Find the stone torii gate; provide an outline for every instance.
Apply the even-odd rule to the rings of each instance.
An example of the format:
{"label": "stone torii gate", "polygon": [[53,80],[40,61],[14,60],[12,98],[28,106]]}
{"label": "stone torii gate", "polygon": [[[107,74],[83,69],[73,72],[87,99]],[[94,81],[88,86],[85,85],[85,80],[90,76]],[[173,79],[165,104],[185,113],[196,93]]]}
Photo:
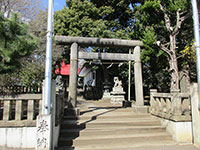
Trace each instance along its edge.
{"label": "stone torii gate", "polygon": [[[55,40],[57,44],[64,45],[71,45],[70,66],[70,70],[69,91],[69,100],[74,108],[77,107],[77,75],[78,63],[78,59],[94,59],[109,60],[130,61],[134,61],[135,83],[135,87],[136,105],[139,106],[144,106],[143,88],[142,75],[141,63],[140,56],[140,48],[143,44],[141,41],[137,40],[123,40],[119,39],[99,38],[79,37],[59,36],[55,36]],[[116,47],[121,48],[119,47],[133,48],[134,46],[134,54],[111,53],[96,53],[78,52],[78,47],[81,46],[87,46],[108,47]]]}

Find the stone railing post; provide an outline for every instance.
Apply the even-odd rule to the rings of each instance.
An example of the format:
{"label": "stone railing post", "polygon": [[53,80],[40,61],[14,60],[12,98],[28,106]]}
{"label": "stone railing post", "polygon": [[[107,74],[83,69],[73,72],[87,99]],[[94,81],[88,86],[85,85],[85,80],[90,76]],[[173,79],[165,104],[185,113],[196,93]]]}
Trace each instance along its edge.
{"label": "stone railing post", "polygon": [[197,145],[195,146],[200,147],[200,137],[199,139],[200,135],[200,111],[198,110],[199,102],[198,86],[198,85],[199,84],[195,83],[191,85],[190,88],[191,101],[191,105],[192,109],[191,108],[192,118],[192,123],[193,131],[192,129],[193,135],[194,145]]}
{"label": "stone railing post", "polygon": [[7,120],[6,121],[10,119],[11,115],[11,101],[9,100],[5,100],[4,103],[3,116],[3,120]]}
{"label": "stone railing post", "polygon": [[62,90],[59,91],[60,104],[58,105],[60,105],[58,113],[59,112],[58,116],[59,114],[59,123],[61,121],[64,114],[64,110],[65,106],[64,101],[64,91]]}
{"label": "stone railing post", "polygon": [[70,72],[69,87],[69,94],[68,99],[70,104],[71,102],[72,107],[74,107],[74,109],[77,105],[77,77],[78,61],[78,45],[77,43],[73,43],[71,46],[70,64]]}
{"label": "stone railing post", "polygon": [[27,115],[27,119],[29,120],[33,120],[34,116],[34,111],[35,113],[34,109],[35,111],[34,104],[34,100],[28,100],[28,105],[27,112],[28,110]]}
{"label": "stone railing post", "polygon": [[54,139],[55,134],[53,134],[55,130],[55,119],[56,105],[56,84],[55,80],[52,80],[51,83],[51,110],[52,124],[52,132],[51,136],[52,134],[51,139],[52,143],[51,141],[52,147],[51,145],[52,149],[50,150],[53,150],[56,144],[55,142],[54,144],[54,141],[55,137]]}
{"label": "stone railing post", "polygon": [[156,103],[154,97],[154,93],[157,93],[157,89],[150,89],[150,110],[149,108],[150,113],[151,113],[155,112],[156,108]]}
{"label": "stone railing post", "polygon": [[181,96],[179,94],[180,90],[171,90],[172,98],[171,96],[172,105],[172,109],[173,115],[174,117],[179,116],[181,116],[182,112],[182,108],[181,105],[182,107]]}
{"label": "stone railing post", "polygon": [[136,104],[138,106],[144,106],[144,102],[143,89],[142,74],[142,70],[140,56],[140,47],[138,46],[137,45],[134,49],[135,62],[134,63],[134,70],[135,74],[134,72],[135,78],[135,88]]}
{"label": "stone railing post", "polygon": [[45,114],[45,110],[44,101],[44,91],[45,85],[44,87],[45,81],[43,79],[42,88],[42,101],[39,103],[41,104],[40,109],[40,113],[41,115]]}
{"label": "stone railing post", "polygon": [[56,127],[60,122],[64,113],[64,94],[62,90],[59,90],[57,94],[56,95],[56,120],[55,118],[56,122]]}
{"label": "stone railing post", "polygon": [[15,116],[15,120],[21,120],[22,118],[23,112],[22,107],[23,109],[22,105],[23,107],[22,100],[18,100],[17,102],[16,100],[16,109]]}

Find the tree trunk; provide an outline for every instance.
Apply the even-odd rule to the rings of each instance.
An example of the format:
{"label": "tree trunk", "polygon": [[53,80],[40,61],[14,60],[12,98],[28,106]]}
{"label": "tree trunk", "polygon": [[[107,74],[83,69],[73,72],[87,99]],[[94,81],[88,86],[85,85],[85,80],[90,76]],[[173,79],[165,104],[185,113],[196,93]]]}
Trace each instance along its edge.
{"label": "tree trunk", "polygon": [[171,88],[169,89],[174,90],[178,90],[179,88],[179,78],[178,67],[176,55],[173,55],[173,57],[170,61],[170,65],[171,77]]}
{"label": "tree trunk", "polygon": [[170,43],[171,56],[170,56],[171,58],[169,64],[170,64],[171,80],[171,90],[178,90],[179,88],[179,79],[178,64],[176,54],[176,36],[174,35],[170,35],[170,41],[171,45]]}

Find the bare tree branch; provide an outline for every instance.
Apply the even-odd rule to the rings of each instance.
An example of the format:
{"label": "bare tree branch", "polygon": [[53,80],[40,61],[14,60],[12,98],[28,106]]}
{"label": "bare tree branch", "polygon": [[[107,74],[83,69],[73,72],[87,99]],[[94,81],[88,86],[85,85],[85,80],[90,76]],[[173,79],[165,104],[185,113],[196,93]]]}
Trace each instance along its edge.
{"label": "bare tree branch", "polygon": [[165,48],[165,44],[160,43],[158,46],[165,52],[169,55],[170,58],[172,58],[172,55],[170,49],[169,50],[166,46]]}
{"label": "bare tree branch", "polygon": [[164,7],[160,4],[161,11],[164,13],[165,25],[167,29],[171,34],[172,31],[171,26],[171,22],[169,16],[166,11]]}
{"label": "bare tree branch", "polygon": [[0,9],[4,14],[7,17],[9,17],[11,12],[15,12],[16,14],[16,12],[20,13],[21,17],[28,19],[33,19],[38,13],[38,12],[44,8],[44,6],[40,0],[0,0]]}
{"label": "bare tree branch", "polygon": [[183,57],[187,54],[185,53],[179,56],[177,56],[177,60],[178,59]]}
{"label": "bare tree branch", "polygon": [[180,29],[183,22],[185,20],[190,16],[190,13],[188,13],[185,15],[181,17],[181,15],[185,14],[187,12],[184,12],[180,13],[180,10],[182,9],[178,9],[176,13],[177,17],[176,16],[177,20],[176,23],[176,27],[172,34],[175,35],[177,35],[179,33],[179,29]]}

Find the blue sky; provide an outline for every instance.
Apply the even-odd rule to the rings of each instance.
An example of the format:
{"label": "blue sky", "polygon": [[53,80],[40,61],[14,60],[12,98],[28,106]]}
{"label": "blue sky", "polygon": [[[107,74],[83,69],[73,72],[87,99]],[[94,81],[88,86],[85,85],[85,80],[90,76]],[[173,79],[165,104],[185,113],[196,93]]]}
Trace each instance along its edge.
{"label": "blue sky", "polygon": [[[65,6],[66,2],[66,0],[54,0],[54,11],[60,10],[61,9]],[[48,6],[48,0],[42,0],[46,5],[47,8]]]}
{"label": "blue sky", "polygon": [[[54,0],[54,11],[55,11],[63,9],[66,3],[66,0]],[[42,0],[46,6],[47,8],[48,6],[48,0]],[[132,10],[132,6],[130,5],[129,6]]]}

